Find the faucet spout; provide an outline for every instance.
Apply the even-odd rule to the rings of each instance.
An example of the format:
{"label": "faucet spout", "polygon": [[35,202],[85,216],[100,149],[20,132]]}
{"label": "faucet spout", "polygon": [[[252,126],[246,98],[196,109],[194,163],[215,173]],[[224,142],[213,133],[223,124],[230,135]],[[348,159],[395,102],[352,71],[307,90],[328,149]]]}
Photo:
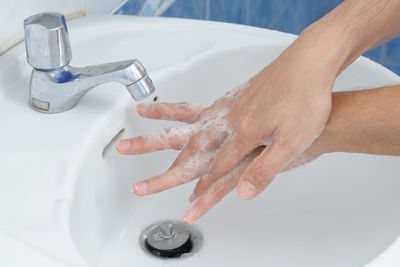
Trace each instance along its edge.
{"label": "faucet spout", "polygon": [[143,65],[137,60],[128,60],[124,61],[110,63],[79,68],[66,65],[60,68],[49,70],[42,70],[34,68],[31,76],[30,85],[30,92],[31,106],[38,111],[48,113],[58,113],[70,109],[75,106],[86,93],[98,85],[110,82],[118,82],[125,86],[135,101],[139,101],[145,98],[154,92],[155,88]]}

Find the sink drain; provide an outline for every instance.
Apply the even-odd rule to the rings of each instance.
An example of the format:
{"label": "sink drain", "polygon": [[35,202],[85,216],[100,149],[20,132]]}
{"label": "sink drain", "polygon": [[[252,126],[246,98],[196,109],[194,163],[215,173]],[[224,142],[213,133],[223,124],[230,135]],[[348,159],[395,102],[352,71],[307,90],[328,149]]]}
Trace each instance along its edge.
{"label": "sink drain", "polygon": [[148,253],[159,258],[183,258],[195,254],[201,247],[203,238],[200,232],[192,226],[179,221],[164,221],[152,225],[145,229],[142,234],[140,240],[141,247]]}

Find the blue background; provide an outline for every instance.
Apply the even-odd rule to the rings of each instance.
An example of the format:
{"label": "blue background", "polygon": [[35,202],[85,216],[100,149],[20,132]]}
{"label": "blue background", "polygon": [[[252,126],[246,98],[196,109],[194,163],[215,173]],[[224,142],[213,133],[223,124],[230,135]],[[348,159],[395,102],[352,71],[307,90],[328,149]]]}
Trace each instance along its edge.
{"label": "blue background", "polygon": [[[291,33],[298,34],[306,27],[323,16],[344,0],[177,0],[161,15],[168,17],[176,17],[228,22],[248,25],[277,30]],[[371,50],[366,52],[365,56],[385,66],[400,75],[400,37]],[[146,0],[128,0],[115,14],[134,15],[146,14],[142,11],[148,4]]]}

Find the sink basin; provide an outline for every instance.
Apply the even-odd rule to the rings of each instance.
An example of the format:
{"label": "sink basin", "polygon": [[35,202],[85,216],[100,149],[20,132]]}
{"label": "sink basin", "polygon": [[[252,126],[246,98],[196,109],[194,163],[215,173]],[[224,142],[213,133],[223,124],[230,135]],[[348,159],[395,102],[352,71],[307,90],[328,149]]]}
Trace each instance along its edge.
{"label": "sink basin", "polygon": [[[130,190],[133,183],[166,170],[177,155],[177,151],[164,151],[138,156],[121,156],[114,150],[115,138],[141,135],[157,129],[177,125],[177,123],[146,120],[138,116],[135,111],[136,104],[121,85],[112,83],[100,86],[88,93],[74,109],[60,114],[45,115],[34,111],[28,105],[28,82],[30,69],[25,60],[24,47],[21,43],[0,58],[0,125],[1,139],[0,162],[1,166],[0,193],[0,266],[150,266],[277,266],[385,266],[400,266],[400,178],[400,157],[337,153],[325,155],[304,167],[279,175],[267,190],[255,200],[243,201],[233,192],[194,225],[203,235],[203,245],[196,254],[182,258],[165,260],[154,257],[143,251],[139,240],[142,230],[156,222],[166,220],[179,220],[189,204],[186,200],[194,189],[194,182],[153,196],[135,197]],[[69,30],[74,54],[72,64],[79,66],[136,58],[148,69],[157,89],[154,95],[161,101],[186,101],[207,104],[243,82],[277,57],[296,37],[285,33],[232,24],[161,18],[146,18],[115,16],[98,16],[69,21]],[[375,87],[399,83],[400,79],[388,70],[365,58],[359,58],[337,80],[334,90],[348,90]]]}

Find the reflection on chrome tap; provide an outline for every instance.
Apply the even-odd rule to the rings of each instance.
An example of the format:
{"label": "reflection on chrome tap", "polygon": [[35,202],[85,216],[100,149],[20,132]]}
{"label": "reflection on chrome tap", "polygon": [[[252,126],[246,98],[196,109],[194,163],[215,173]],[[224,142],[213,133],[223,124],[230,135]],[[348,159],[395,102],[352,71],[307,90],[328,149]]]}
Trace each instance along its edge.
{"label": "reflection on chrome tap", "polygon": [[88,91],[98,85],[110,82],[118,82],[124,85],[135,100],[139,101],[145,98],[156,90],[144,66],[137,60],[129,60],[98,65],[79,68],[70,66],[69,64],[72,58],[72,54],[69,39],[68,31],[64,16],[58,13],[40,13],[26,19],[24,23],[27,58],[28,63],[34,68],[31,75],[30,84],[30,95],[31,105],[35,110],[46,113],[56,113],[68,110],[75,106]]}

